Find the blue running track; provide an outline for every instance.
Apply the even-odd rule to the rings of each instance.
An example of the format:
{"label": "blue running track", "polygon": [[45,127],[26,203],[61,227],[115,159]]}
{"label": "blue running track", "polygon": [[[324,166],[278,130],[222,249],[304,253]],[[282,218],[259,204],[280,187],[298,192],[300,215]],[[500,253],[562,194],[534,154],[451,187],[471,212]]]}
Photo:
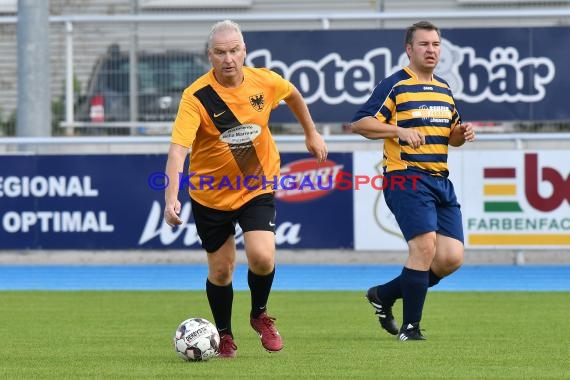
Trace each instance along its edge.
{"label": "blue running track", "polygon": [[[205,264],[182,265],[89,265],[85,266],[71,265],[0,265],[0,290],[196,290],[204,290],[207,268]],[[443,280],[433,291],[570,291],[570,266],[525,265],[521,266],[509,265],[469,265],[463,267],[451,276]],[[401,270],[401,266],[391,265],[304,265],[282,264],[277,267],[273,290],[295,291],[322,290],[353,290],[362,291],[373,285],[385,282],[398,274]],[[237,266],[234,278],[234,289],[239,290],[247,290],[247,267],[243,264]]]}

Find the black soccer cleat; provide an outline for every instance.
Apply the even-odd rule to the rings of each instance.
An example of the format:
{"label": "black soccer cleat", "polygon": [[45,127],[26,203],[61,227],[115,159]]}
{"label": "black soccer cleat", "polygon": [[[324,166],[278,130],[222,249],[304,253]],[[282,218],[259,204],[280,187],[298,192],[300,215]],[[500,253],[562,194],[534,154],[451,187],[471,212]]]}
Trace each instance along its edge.
{"label": "black soccer cleat", "polygon": [[365,297],[373,307],[375,309],[375,313],[378,317],[379,322],[382,328],[392,335],[398,335],[398,328],[396,322],[392,313],[392,305],[388,305],[384,303],[378,298],[376,294],[375,287],[368,289]]}
{"label": "black soccer cleat", "polygon": [[421,333],[420,329],[419,322],[414,323],[409,323],[402,326],[400,330],[397,338],[401,341],[416,340],[427,340]]}

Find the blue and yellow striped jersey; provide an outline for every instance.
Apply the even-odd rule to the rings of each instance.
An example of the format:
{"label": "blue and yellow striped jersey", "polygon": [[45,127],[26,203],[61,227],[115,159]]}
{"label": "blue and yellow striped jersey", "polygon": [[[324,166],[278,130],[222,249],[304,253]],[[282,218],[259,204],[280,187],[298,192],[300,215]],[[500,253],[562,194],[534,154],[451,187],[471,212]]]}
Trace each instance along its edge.
{"label": "blue and yellow striped jersey", "polygon": [[352,122],[357,121],[365,117],[376,117],[379,121],[401,128],[416,128],[425,136],[426,144],[416,149],[408,146],[406,142],[396,138],[384,139],[384,170],[388,172],[413,167],[438,175],[448,176],[447,158],[448,154],[448,142],[451,130],[461,122],[449,85],[441,78],[434,75],[430,82],[419,81],[414,72],[406,66],[380,82],[376,87],[368,100],[355,115]]}

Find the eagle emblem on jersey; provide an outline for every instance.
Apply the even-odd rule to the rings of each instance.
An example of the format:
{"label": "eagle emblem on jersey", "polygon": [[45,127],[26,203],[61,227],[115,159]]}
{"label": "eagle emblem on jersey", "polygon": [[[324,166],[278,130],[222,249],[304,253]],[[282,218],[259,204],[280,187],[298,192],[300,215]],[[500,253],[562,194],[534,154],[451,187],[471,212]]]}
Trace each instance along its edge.
{"label": "eagle emblem on jersey", "polygon": [[259,112],[261,112],[263,109],[265,102],[263,93],[260,93],[249,97],[250,103],[255,110]]}

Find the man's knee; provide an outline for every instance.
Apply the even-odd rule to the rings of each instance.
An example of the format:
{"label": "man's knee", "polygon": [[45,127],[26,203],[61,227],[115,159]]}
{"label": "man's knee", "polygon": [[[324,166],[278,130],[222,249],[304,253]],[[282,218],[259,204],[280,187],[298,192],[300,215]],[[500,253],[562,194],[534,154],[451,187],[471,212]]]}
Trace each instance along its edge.
{"label": "man's knee", "polygon": [[251,231],[245,233],[245,248],[250,270],[256,274],[261,275],[265,275],[270,273],[273,271],[275,264],[274,255],[275,257],[275,238],[273,233],[269,231]]}
{"label": "man's knee", "polygon": [[417,236],[408,242],[410,250],[410,254],[414,255],[420,258],[430,261],[432,260],[436,253],[436,237],[435,233],[425,233]]}
{"label": "man's knee", "polygon": [[229,284],[232,281],[233,273],[236,264],[227,262],[225,263],[210,263],[209,268],[209,272],[208,277],[213,284],[221,286]]}
{"label": "man's knee", "polygon": [[275,265],[274,256],[272,252],[266,252],[261,254],[252,254],[248,255],[249,259],[249,263],[250,270],[256,274],[261,275],[270,274],[273,270]]}
{"label": "man's knee", "polygon": [[454,270],[458,269],[463,263],[464,256],[463,254],[463,250],[460,251],[462,252],[455,252],[452,254],[448,256],[446,264],[448,267]]}
{"label": "man's knee", "polygon": [[459,246],[452,249],[436,253],[436,256],[432,264],[431,268],[438,276],[443,277],[447,276],[455,271],[463,264],[464,256],[464,251],[462,245],[460,248]]}

